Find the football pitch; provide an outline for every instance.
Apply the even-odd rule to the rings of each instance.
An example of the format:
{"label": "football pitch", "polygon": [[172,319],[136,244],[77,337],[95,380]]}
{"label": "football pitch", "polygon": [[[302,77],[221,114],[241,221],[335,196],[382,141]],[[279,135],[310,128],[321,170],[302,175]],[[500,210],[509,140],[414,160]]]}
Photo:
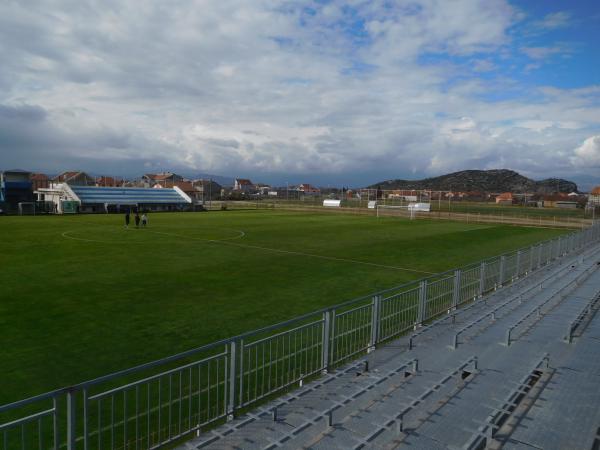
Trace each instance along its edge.
{"label": "football pitch", "polygon": [[68,385],[235,335],[363,295],[460,266],[563,234],[566,230],[422,220],[414,221],[399,218],[271,211],[222,211],[206,213],[175,213],[151,214],[146,229],[125,228],[123,215],[0,217],[0,362],[0,404]]}

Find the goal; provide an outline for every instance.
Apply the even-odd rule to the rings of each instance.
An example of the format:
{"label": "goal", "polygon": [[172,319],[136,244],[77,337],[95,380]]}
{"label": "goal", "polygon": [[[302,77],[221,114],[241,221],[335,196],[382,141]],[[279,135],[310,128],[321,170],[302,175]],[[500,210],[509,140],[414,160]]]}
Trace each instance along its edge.
{"label": "goal", "polygon": [[385,205],[381,205],[377,204],[376,207],[376,217],[385,217],[389,216],[410,218],[412,221],[415,217],[415,210],[408,205],[399,206]]}

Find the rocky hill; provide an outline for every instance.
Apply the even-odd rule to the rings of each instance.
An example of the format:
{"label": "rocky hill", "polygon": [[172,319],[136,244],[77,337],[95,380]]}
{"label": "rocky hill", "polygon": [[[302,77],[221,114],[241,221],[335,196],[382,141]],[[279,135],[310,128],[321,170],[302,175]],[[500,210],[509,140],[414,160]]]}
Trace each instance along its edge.
{"label": "rocky hill", "polygon": [[418,180],[389,180],[374,184],[369,188],[394,189],[399,189],[463,191],[477,191],[498,193],[502,192],[525,193],[542,193],[547,194],[557,192],[577,192],[577,185],[573,182],[567,180],[552,178],[536,181],[528,178],[514,171],[505,169],[496,170],[467,170],[448,174],[437,177]]}

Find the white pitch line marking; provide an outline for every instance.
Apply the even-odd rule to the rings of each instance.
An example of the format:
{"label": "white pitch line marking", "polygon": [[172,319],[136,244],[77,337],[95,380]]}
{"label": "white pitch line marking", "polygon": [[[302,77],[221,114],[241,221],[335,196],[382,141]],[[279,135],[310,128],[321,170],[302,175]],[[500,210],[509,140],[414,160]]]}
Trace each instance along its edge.
{"label": "white pitch line marking", "polygon": [[[145,230],[146,232],[156,234],[175,237],[190,240],[235,246],[242,248],[246,248],[272,252],[277,253],[295,255],[332,261],[349,263],[409,272],[421,274],[432,275],[436,273],[431,272],[381,264],[357,260],[308,253],[288,250],[279,249],[254,245],[231,242],[231,240],[244,238],[246,234],[243,230],[228,229],[228,230],[237,232],[238,236],[220,239],[211,239],[197,238],[173,233]],[[131,243],[126,241],[104,241],[81,238],[68,235],[71,231],[61,233],[66,238],[89,242],[112,243]],[[134,242],[137,243],[144,243],[142,242]]]}
{"label": "white pitch line marking", "polygon": [[412,269],[386,265],[363,261],[314,254],[272,248],[253,245],[230,242],[218,241],[214,241],[210,240],[209,242],[213,242],[245,248],[257,249],[262,250],[286,254],[290,254],[334,261],[366,265],[383,268],[412,272],[422,274],[434,275],[436,273]]}

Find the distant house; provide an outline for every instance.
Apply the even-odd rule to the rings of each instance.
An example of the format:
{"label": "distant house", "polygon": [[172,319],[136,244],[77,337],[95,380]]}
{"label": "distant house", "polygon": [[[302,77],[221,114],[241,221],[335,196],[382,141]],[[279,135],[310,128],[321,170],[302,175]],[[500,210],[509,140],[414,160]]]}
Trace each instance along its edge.
{"label": "distant house", "polygon": [[30,176],[30,180],[32,183],[32,190],[35,191],[38,189],[43,188],[48,188],[50,183],[50,179],[49,178],[46,174],[40,173],[32,173]]}
{"label": "distant house", "polygon": [[321,193],[321,191],[319,188],[315,187],[310,184],[306,183],[302,183],[304,184],[300,184],[296,190],[300,192],[304,193],[304,195],[317,195]]}
{"label": "distant house", "polygon": [[156,184],[160,184],[163,188],[171,188],[178,182],[184,182],[184,177],[171,172],[161,172],[163,173],[150,174],[146,174],[142,176],[142,184],[147,187],[152,187]]}
{"label": "distant house", "polygon": [[417,201],[418,197],[418,195],[417,191],[411,190],[393,190],[387,193],[387,198],[392,199],[401,199],[407,201],[413,201],[413,202]]}
{"label": "distant house", "polygon": [[234,186],[233,190],[235,191],[246,192],[250,192],[256,189],[255,188],[255,187],[251,180],[247,179],[236,178],[234,182]]}
{"label": "distant house", "polygon": [[182,191],[191,198],[193,204],[197,204],[202,203],[202,196],[200,192],[195,188],[194,184],[190,181],[178,181],[180,182],[175,182],[174,186],[178,187]]}
{"label": "distant house", "polygon": [[506,192],[496,196],[495,200],[496,204],[501,205],[512,205],[513,201],[513,194],[510,192]]}
{"label": "distant house", "polygon": [[195,188],[201,195],[204,201],[217,199],[221,197],[222,186],[218,183],[210,179],[197,179],[192,181]]}
{"label": "distant house", "polygon": [[[221,190],[221,186],[217,183],[211,180],[206,180],[201,179],[197,180],[191,181],[188,180],[175,182],[174,185],[168,187],[177,187],[188,196],[192,200],[192,204],[197,205],[203,204],[207,201],[216,199],[220,197]],[[166,188],[162,183],[157,183],[152,187],[156,189]]]}
{"label": "distant house", "polygon": [[272,191],[272,187],[266,184],[259,183],[255,185],[255,188],[258,193],[262,195],[268,195],[269,192]]}
{"label": "distant house", "polygon": [[117,181],[115,178],[107,176],[100,176],[95,179],[95,186],[102,187],[117,187],[118,185]]}
{"label": "distant house", "polygon": [[597,186],[592,189],[592,191],[588,194],[588,198],[587,207],[590,208],[600,207],[600,186]]}
{"label": "distant house", "polygon": [[462,198],[463,200],[476,201],[484,201],[488,198],[487,197],[486,193],[479,191],[469,191],[462,193],[464,194]]}
{"label": "distant house", "polygon": [[577,206],[577,201],[566,194],[562,193],[556,193],[558,194],[548,195],[544,196],[543,201],[543,206],[549,208],[575,209]]}
{"label": "distant house", "polygon": [[80,171],[66,171],[51,179],[52,184],[59,184],[66,183],[70,185],[83,186],[91,186],[95,185],[95,178],[90,176],[84,172]]}

